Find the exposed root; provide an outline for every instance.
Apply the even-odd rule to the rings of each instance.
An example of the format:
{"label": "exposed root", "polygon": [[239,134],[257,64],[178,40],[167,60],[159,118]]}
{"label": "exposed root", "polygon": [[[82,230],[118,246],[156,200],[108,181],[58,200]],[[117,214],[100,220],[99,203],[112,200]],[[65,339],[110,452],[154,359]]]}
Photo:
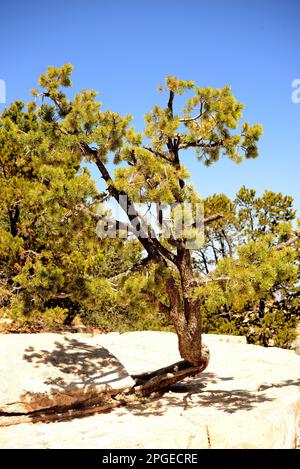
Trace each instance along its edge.
{"label": "exposed root", "polygon": [[134,389],[135,393],[140,396],[147,396],[153,392],[168,388],[175,383],[182,380],[187,377],[195,376],[202,372],[207,368],[209,361],[209,352],[206,347],[203,351],[201,363],[195,366],[184,360],[178,362],[166,367],[150,372],[148,372],[132,376],[136,381],[136,385]]}
{"label": "exposed root", "polygon": [[194,365],[184,360],[178,362],[166,367],[157,370],[136,375],[132,375],[136,382],[135,387],[122,394],[101,402],[100,403],[99,398],[92,399],[77,405],[77,407],[64,407],[41,410],[26,414],[0,414],[0,427],[20,424],[25,423],[35,423],[42,422],[47,423],[68,420],[106,412],[120,406],[132,404],[135,396],[140,396],[145,397],[154,392],[165,390],[175,383],[182,380],[187,377],[191,377],[197,375],[207,368],[209,361],[209,351],[205,346],[202,350],[201,363],[198,365]]}

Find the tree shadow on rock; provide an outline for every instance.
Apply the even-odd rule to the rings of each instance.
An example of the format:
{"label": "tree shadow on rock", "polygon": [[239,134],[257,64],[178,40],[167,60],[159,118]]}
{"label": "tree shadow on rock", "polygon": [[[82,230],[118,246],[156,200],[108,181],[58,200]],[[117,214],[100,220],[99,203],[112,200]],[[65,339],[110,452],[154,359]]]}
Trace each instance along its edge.
{"label": "tree shadow on rock", "polygon": [[52,350],[38,349],[28,346],[22,358],[32,364],[34,368],[40,368],[41,383],[36,391],[28,389],[19,396],[19,405],[12,404],[10,411],[8,405],[8,412],[13,412],[20,407],[20,413],[32,412],[57,406],[62,407],[70,407],[81,402],[86,402],[98,397],[100,401],[106,401],[107,397],[117,394],[131,385],[122,380],[130,377],[120,361],[104,347],[91,345],[79,340],[71,338],[64,338],[63,340],[54,342]]}
{"label": "tree shadow on rock", "polygon": [[[263,393],[255,392],[239,389],[234,389],[226,390],[222,389],[222,383],[234,380],[234,377],[228,376],[219,376],[214,373],[206,372],[196,377],[187,379],[181,383],[177,383],[170,387],[170,389],[159,396],[148,400],[144,400],[129,407],[131,411],[134,415],[144,417],[165,414],[170,408],[175,407],[182,411],[193,409],[201,409],[210,408],[231,414],[242,410],[249,411],[263,403],[274,400]],[[220,383],[220,389],[214,390],[207,389],[209,385]]]}
{"label": "tree shadow on rock", "polygon": [[273,383],[268,384],[264,384],[259,387],[259,390],[262,391],[267,389],[276,388],[280,388],[290,386],[300,386],[300,379],[296,380],[290,379],[286,379],[288,380],[285,380],[275,384]]}
{"label": "tree shadow on rock", "polygon": [[252,392],[240,390],[234,390],[228,391],[220,390],[201,393],[193,393],[181,394],[180,398],[173,393],[167,393],[163,396],[152,399],[147,402],[142,402],[131,406],[130,409],[133,414],[141,417],[154,416],[159,416],[163,415],[172,407],[186,411],[192,409],[201,409],[210,407],[223,412],[231,414],[240,411],[250,411],[262,403],[274,400],[264,395],[258,395]]}
{"label": "tree shadow on rock", "polygon": [[234,380],[234,377],[230,377],[218,376],[214,373],[210,372],[205,372],[197,376],[189,378],[186,378],[183,382],[172,385],[169,390],[176,393],[197,393],[201,391],[211,384],[215,384],[224,381],[229,381]]}
{"label": "tree shadow on rock", "polygon": [[[94,384],[100,383],[102,384],[115,382],[128,377],[128,373],[118,359],[105,348],[99,346],[89,345],[76,339],[64,338],[64,342],[54,342],[55,348],[52,350],[36,350],[32,347],[28,347],[25,351],[23,358],[37,367],[43,364],[47,366],[52,367],[63,374],[62,376],[47,379],[46,384],[54,384],[62,387],[69,380],[68,376],[71,376],[71,385]],[[64,380],[63,375],[67,375]]]}

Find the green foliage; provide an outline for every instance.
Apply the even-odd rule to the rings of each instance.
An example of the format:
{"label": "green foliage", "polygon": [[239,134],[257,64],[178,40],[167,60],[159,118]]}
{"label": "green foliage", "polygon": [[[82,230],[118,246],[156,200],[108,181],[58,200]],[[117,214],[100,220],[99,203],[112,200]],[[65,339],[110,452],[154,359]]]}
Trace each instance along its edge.
{"label": "green foliage", "polygon": [[[274,346],[284,348],[289,348],[296,335],[295,328],[299,319],[295,305],[289,304],[289,305],[274,301],[270,300],[264,306],[263,314],[258,305],[252,306],[249,309],[245,308],[240,312],[230,310],[224,305],[216,311],[212,313],[207,309],[204,315],[203,324],[203,332],[221,334],[242,335],[247,337],[248,343],[265,346]],[[283,305],[284,309],[280,309]]]}
{"label": "green foliage", "polygon": [[[139,258],[139,248],[135,245],[125,245],[118,240],[100,242],[95,232],[95,223],[89,212],[97,212],[99,194],[88,170],[80,165],[82,157],[74,144],[74,140],[58,130],[54,110],[43,104],[38,108],[32,104],[26,112],[22,103],[16,102],[3,112],[0,122],[0,299],[1,313],[10,316],[20,324],[34,323],[42,327],[59,325],[83,310],[99,308],[98,297],[111,296],[111,284],[102,280],[130,267]],[[51,68],[49,76],[56,80],[49,90],[65,109],[67,104],[57,87],[69,85],[68,75],[71,69],[66,67],[59,76]],[[40,83],[49,83],[42,76]]]}
{"label": "green foliage", "polygon": [[238,128],[238,122],[242,116],[243,105],[235,99],[231,92],[230,87],[226,86],[222,89],[214,89],[210,87],[198,88],[193,81],[185,82],[173,77],[167,77],[166,81],[167,89],[172,93],[181,95],[188,90],[193,92],[192,97],[188,98],[183,109],[183,118],[180,119],[178,115],[173,115],[169,107],[164,110],[155,106],[150,114],[146,114],[146,124],[145,135],[151,139],[154,150],[162,151],[164,144],[168,144],[168,139],[174,137],[180,140],[181,149],[192,147],[196,148],[199,158],[209,165],[218,160],[221,154],[227,155],[232,160],[239,162],[243,159],[243,154],[248,158],[255,158],[258,154],[256,144],[262,133],[262,128],[258,125],[250,126],[247,122],[243,124],[241,133],[231,134],[230,130]]}
{"label": "green foliage", "polygon": [[[223,194],[214,195],[205,201],[206,217],[221,212],[223,216],[205,227],[206,240],[203,248],[193,255],[192,262],[198,276],[207,278],[199,287],[184,292],[178,260],[183,253],[182,242],[190,235],[184,231],[181,239],[158,239],[151,243],[139,238],[140,244],[132,239],[98,240],[95,231],[96,221],[105,210],[101,204],[102,199],[126,193],[133,202],[155,202],[166,203],[195,202],[201,200],[189,180],[190,175],[178,157],[183,150],[194,149],[200,161],[208,166],[218,161],[222,155],[238,163],[244,158],[255,158],[258,154],[257,144],[262,132],[261,126],[241,122],[243,105],[234,98],[229,86],[219,89],[198,86],[193,82],[169,76],[161,90],[169,93],[166,109],[156,105],[145,116],[145,129],[138,133],[130,124],[132,117],[101,109],[95,90],[84,90],[70,98],[65,89],[71,86],[72,65],[67,64],[59,68],[51,67],[40,77],[38,90],[33,90],[34,100],[26,106],[18,100],[2,113],[0,121],[0,305],[2,314],[7,314],[20,322],[55,325],[70,321],[78,313],[85,323],[108,330],[147,329],[170,328],[170,322],[165,313],[172,306],[167,286],[171,278],[181,306],[194,296],[203,300],[205,331],[246,334],[250,341],[267,345],[273,340],[275,345],[288,346],[295,314],[280,305],[268,310],[262,307],[262,302],[273,302],[276,293],[284,300],[293,294],[292,302],[298,310],[299,251],[297,245],[276,249],[278,243],[288,242],[293,235],[292,223],[295,217],[291,197],[267,191],[259,198],[254,190],[242,187],[233,202]],[[99,192],[86,167],[87,162],[96,165],[106,185],[105,194]],[[128,276],[125,272],[145,256],[145,249],[158,262]],[[117,168],[113,176],[109,173],[107,163],[112,161]],[[183,104],[175,109],[174,98],[179,98]]]}
{"label": "green foliage", "polygon": [[[242,187],[238,193],[236,198],[232,203],[224,194],[211,196],[205,202],[205,209],[207,216],[215,211],[222,212],[224,216],[206,227],[206,243],[198,253],[196,264],[199,272],[211,273],[211,279],[220,278],[224,280],[209,283],[202,287],[201,293],[205,299],[204,306],[205,311],[203,331],[221,333],[229,333],[237,335],[246,335],[249,342],[267,346],[272,345],[288,348],[294,337],[294,330],[299,317],[299,290],[297,286],[299,281],[299,242],[292,245],[284,245],[290,238],[293,231],[293,224],[296,214],[292,206],[293,198],[269,191],[257,198],[255,190]],[[282,242],[281,249],[277,249]]]}

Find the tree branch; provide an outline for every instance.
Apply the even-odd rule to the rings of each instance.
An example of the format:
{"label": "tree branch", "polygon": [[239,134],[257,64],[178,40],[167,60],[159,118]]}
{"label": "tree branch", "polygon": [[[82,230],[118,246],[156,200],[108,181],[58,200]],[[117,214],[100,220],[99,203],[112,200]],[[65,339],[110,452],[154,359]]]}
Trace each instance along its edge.
{"label": "tree branch", "polygon": [[167,316],[171,315],[170,314],[171,308],[160,301],[159,300],[158,305],[160,313],[165,314]]}
{"label": "tree branch", "polygon": [[195,121],[200,118],[202,117],[203,113],[203,102],[201,102],[201,104],[199,114],[194,117],[188,118],[182,118],[181,117],[180,122],[186,123],[190,122]]}
{"label": "tree branch", "polygon": [[205,219],[204,217],[204,224],[207,224],[212,223],[212,222],[224,217],[224,213],[222,212],[206,217]]}
{"label": "tree branch", "polygon": [[213,282],[226,281],[230,280],[230,277],[228,276],[214,277],[210,277],[211,273],[206,276],[198,279],[196,279],[197,285],[200,285],[209,283]]}
{"label": "tree branch", "polygon": [[[221,212],[220,213],[209,216],[205,218],[204,217],[203,224],[206,225],[207,225],[211,223],[224,217],[224,213],[222,212]],[[196,222],[192,224],[192,227],[197,227],[197,222]]]}
{"label": "tree branch", "polygon": [[[90,147],[86,142],[82,141],[80,143],[82,151],[92,156],[101,174],[107,185],[108,191],[115,199],[127,215],[132,226],[135,228],[134,222],[137,220],[142,220],[141,216],[137,211],[133,203],[128,196],[125,191],[119,191],[114,185],[111,177],[106,167],[99,157],[97,149]],[[175,262],[175,256],[159,242],[157,238],[153,237],[149,237],[149,232],[151,231],[151,227],[147,227],[147,232],[144,230],[139,230],[138,238],[150,257],[158,259],[160,257],[159,254],[163,256],[173,263]]]}
{"label": "tree branch", "polygon": [[171,163],[172,163],[172,159],[171,161],[167,156],[162,153],[152,149],[151,147],[143,146],[144,149],[150,152],[156,156],[157,156]]}
{"label": "tree branch", "polygon": [[170,91],[168,103],[168,109],[170,113],[171,117],[173,117],[173,107],[174,93],[171,89]]}
{"label": "tree branch", "polygon": [[202,148],[206,148],[206,149],[218,147],[223,145],[223,140],[218,141],[216,142],[208,143],[204,143],[200,140],[193,142],[181,143],[179,146],[179,150],[182,149],[186,149],[191,147]]}
{"label": "tree branch", "polygon": [[276,250],[281,250],[291,245],[300,240],[300,232],[296,232],[295,236],[294,236],[287,241],[279,244],[273,248]]}
{"label": "tree branch", "polygon": [[135,264],[124,272],[118,274],[112,277],[109,277],[108,280],[112,283],[113,283],[121,278],[133,273],[138,272],[142,270],[147,266],[154,262],[156,260],[155,259],[149,256],[145,257],[141,262]]}
{"label": "tree branch", "polygon": [[197,120],[197,118],[198,120],[201,116],[200,112],[197,116],[190,118],[182,118],[181,117],[180,122],[186,123]]}

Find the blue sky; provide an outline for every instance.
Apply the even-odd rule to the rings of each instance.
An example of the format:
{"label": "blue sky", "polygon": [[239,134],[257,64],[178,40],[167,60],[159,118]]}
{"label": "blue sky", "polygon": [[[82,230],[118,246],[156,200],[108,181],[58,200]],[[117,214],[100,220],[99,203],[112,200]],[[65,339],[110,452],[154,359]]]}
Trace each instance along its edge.
{"label": "blue sky", "polygon": [[[19,99],[30,100],[30,90],[36,86],[37,78],[49,65],[59,66],[70,61],[74,66],[73,82],[75,92],[85,87],[98,90],[103,106],[124,114],[129,113],[135,116],[136,129],[142,130],[144,113],[163,98],[156,92],[157,85],[162,84],[166,75],[175,75],[181,78],[194,80],[199,86],[223,86],[229,83],[236,98],[245,104],[244,118],[253,123],[260,122],[265,130],[260,145],[260,158],[237,165],[224,159],[207,169],[189,154],[187,164],[193,175],[193,181],[202,196],[223,192],[232,197],[243,184],[257,189],[260,194],[266,188],[294,196],[296,209],[300,212],[299,176],[300,172],[300,105],[292,102],[292,81],[300,77],[300,2],[295,0],[237,1],[155,0],[149,1],[125,0],[86,0],[18,1],[10,0],[0,4],[1,27],[0,32],[1,46],[0,79],[5,80],[7,103]],[[0,104],[0,112],[5,105]]]}

